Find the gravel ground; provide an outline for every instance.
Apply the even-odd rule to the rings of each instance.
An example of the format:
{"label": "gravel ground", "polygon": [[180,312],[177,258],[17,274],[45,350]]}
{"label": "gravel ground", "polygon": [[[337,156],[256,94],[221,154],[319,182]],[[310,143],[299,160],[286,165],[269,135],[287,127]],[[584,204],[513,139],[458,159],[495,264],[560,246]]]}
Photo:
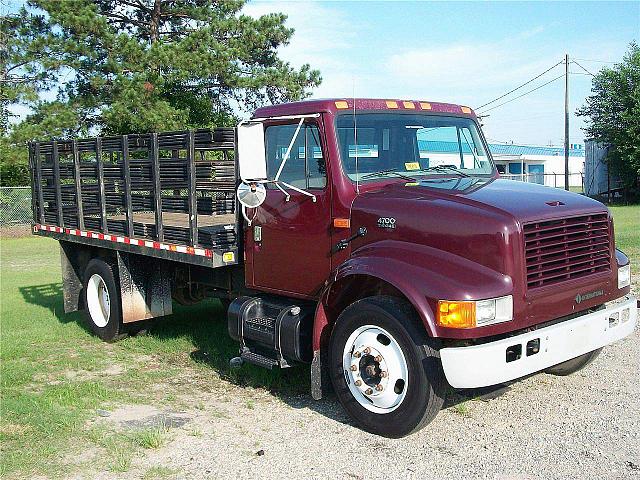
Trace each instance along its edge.
{"label": "gravel ground", "polygon": [[629,337],[605,349],[598,359],[582,371],[566,378],[539,374],[498,389],[481,392],[457,392],[447,406],[430,425],[412,436],[397,440],[386,439],[363,432],[352,425],[335,399],[314,402],[310,397],[278,398],[262,390],[242,388],[219,381],[211,392],[202,391],[184,401],[199,408],[171,412],[127,406],[95,421],[117,422],[123,429],[160,421],[170,427],[168,444],[135,458],[131,470],[125,474],[92,473],[91,478],[137,478],[164,466],[164,477],[189,478],[434,478],[561,479],[640,478],[640,328]]}

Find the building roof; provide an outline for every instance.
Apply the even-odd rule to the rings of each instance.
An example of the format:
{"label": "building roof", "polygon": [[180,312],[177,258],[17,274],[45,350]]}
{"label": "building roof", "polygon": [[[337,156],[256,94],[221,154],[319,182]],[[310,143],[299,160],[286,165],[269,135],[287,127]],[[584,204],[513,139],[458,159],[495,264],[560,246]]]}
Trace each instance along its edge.
{"label": "building roof", "polygon": [[[552,156],[564,156],[564,147],[532,146],[528,145],[502,144],[490,143],[489,147],[493,155],[529,155]],[[569,154],[570,157],[585,157],[585,151],[582,145],[570,145]]]}
{"label": "building roof", "polygon": [[[489,143],[489,148],[494,156],[508,155],[511,156],[529,155],[552,156],[564,156],[564,147],[558,147],[532,146],[521,145]],[[437,153],[458,153],[458,143],[451,141],[435,141],[419,140],[418,143],[419,150]],[[569,157],[584,157],[584,149],[580,148],[569,148]],[[463,153],[470,153],[469,147],[463,143]],[[572,145],[575,147],[581,146]]]}

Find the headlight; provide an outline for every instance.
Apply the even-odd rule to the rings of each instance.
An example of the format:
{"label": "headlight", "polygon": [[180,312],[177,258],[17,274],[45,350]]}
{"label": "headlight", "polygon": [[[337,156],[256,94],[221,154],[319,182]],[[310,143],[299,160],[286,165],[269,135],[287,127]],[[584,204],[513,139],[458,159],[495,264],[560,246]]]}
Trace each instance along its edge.
{"label": "headlight", "polygon": [[474,301],[438,301],[437,324],[444,327],[455,328],[474,328],[509,321],[513,319],[513,300],[511,295],[507,296],[484,300]]}
{"label": "headlight", "polygon": [[618,268],[618,289],[624,288],[630,285],[631,277],[630,264]]}

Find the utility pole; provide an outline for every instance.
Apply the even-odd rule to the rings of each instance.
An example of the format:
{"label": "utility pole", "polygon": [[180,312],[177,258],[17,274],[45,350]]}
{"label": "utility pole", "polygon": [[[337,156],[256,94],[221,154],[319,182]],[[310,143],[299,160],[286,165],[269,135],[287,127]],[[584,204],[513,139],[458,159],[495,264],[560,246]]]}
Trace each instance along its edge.
{"label": "utility pole", "polygon": [[569,191],[569,58],[568,54],[565,54],[565,124],[564,147],[565,180],[565,190]]}

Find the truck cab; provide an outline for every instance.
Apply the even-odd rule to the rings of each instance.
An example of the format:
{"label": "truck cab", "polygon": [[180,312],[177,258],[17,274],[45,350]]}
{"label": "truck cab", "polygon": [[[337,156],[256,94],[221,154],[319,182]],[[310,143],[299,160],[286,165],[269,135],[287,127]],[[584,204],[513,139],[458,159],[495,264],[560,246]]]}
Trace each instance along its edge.
{"label": "truck cab", "polygon": [[[315,302],[312,370],[319,379],[325,368],[344,407],[367,429],[392,436],[403,435],[421,425],[441,403],[447,384],[456,388],[472,388],[498,384],[542,370],[565,373],[569,367],[580,368],[593,359],[601,347],[632,333],[637,318],[636,301],[629,294],[629,260],[614,245],[612,218],[603,204],[584,196],[535,184],[500,179],[475,114],[469,107],[422,101],[340,99],[296,103],[259,109],[247,129],[259,124],[254,152],[240,150],[239,165],[242,183],[264,187],[264,200],[258,207],[244,209],[246,228],[244,232],[246,284],[257,291]],[[410,415],[403,407],[415,384],[422,386],[421,406]],[[261,179],[243,175],[244,166],[253,175],[258,164]],[[423,378],[411,373],[412,368],[422,370]],[[240,125],[239,142],[245,140]]]}
{"label": "truck cab", "polygon": [[615,248],[613,219],[604,204],[584,196],[536,184],[501,179],[473,110],[465,106],[425,101],[377,99],[329,99],[263,107],[236,127],[35,143],[29,146],[33,185],[34,233],[60,240],[65,312],[85,309],[89,328],[104,340],[113,341],[137,329],[143,320],[171,314],[172,300],[188,305],[211,295],[226,303],[229,335],[241,344],[233,366],[247,362],[269,368],[311,363],[311,393],[316,400],[332,389],[349,415],[362,428],[382,436],[401,437],[422,428],[437,415],[450,388],[478,388],[505,383],[540,371],[563,376],[585,367],[606,346],[631,334],[637,322],[637,300],[630,295],[630,264],[625,254]]}

